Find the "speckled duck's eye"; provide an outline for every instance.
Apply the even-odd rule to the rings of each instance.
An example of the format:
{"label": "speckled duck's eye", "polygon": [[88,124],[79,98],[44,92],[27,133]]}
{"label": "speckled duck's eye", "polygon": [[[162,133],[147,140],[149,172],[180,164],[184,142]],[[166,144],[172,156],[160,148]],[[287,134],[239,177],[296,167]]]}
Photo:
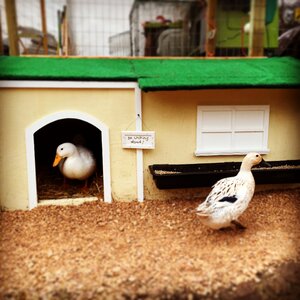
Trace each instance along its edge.
{"label": "speckled duck's eye", "polygon": [[258,153],[256,156],[257,157],[259,157]]}

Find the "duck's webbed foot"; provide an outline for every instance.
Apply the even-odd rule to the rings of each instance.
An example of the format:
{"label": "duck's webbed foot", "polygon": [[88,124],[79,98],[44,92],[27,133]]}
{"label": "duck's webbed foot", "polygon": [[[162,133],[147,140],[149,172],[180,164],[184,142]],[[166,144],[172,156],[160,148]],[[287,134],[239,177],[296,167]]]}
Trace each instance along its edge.
{"label": "duck's webbed foot", "polygon": [[237,229],[244,230],[246,229],[246,227],[236,220],[232,220],[231,223],[231,224],[235,225]]}
{"label": "duck's webbed foot", "polygon": [[68,180],[64,175],[63,180],[63,188],[65,189],[69,188],[69,185]]}
{"label": "duck's webbed foot", "polygon": [[83,186],[82,187],[82,192],[85,194],[87,194],[89,191],[88,179],[86,179]]}
{"label": "duck's webbed foot", "polygon": [[231,227],[223,227],[219,229],[219,231],[224,232],[230,231],[234,229]]}

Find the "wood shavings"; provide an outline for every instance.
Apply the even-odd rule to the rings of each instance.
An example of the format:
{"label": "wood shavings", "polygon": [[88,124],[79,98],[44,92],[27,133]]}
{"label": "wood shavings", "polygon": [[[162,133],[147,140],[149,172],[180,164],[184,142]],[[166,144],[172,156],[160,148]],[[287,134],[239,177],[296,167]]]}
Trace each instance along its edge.
{"label": "wood shavings", "polygon": [[162,170],[155,170],[155,174],[159,175],[174,174],[179,174],[182,172],[176,171]]}
{"label": "wood shavings", "polygon": [[26,211],[1,212],[0,247],[0,299],[162,299],[300,299],[300,189],[292,190],[256,193],[248,209],[239,220],[248,228],[244,231],[233,230],[213,231],[203,226],[193,211],[202,200],[160,201],[152,201],[124,203],[116,202],[108,204],[99,201],[76,206],[45,206]]}
{"label": "wood shavings", "polygon": [[62,176],[59,176],[55,173],[50,175],[41,173],[38,178],[37,186],[38,198],[39,200],[56,199],[62,199],[91,197],[92,196],[98,197],[98,199],[103,199],[103,177],[96,174],[89,180],[88,189],[83,189],[85,181],[67,180],[64,184],[64,180]]}

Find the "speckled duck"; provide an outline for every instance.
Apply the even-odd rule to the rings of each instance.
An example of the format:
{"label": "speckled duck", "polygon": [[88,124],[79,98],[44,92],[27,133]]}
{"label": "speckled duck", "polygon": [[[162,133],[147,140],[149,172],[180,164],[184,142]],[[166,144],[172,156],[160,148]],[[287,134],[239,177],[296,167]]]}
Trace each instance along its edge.
{"label": "speckled duck", "polygon": [[260,154],[256,153],[248,153],[243,160],[239,172],[236,176],[222,179],[215,184],[204,202],[199,205],[196,210],[197,214],[203,224],[213,229],[219,229],[233,226],[234,225],[241,229],[246,228],[238,222],[238,219],[242,213],[246,210],[253,196],[255,188],[255,181],[251,171],[251,169],[254,165],[263,164],[270,166],[269,164],[264,161]]}

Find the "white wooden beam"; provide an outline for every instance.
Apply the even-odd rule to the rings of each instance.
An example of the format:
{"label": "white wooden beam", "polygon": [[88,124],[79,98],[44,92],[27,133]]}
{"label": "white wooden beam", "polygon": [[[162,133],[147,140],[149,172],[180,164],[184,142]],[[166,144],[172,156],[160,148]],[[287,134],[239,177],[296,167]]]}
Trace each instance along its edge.
{"label": "white wooden beam", "polygon": [[[141,149],[137,149],[136,151],[137,167],[136,173],[137,179],[137,199],[140,203],[144,201],[144,184],[143,163],[143,150]],[[136,119],[136,130],[138,131],[142,131],[142,94],[140,88],[137,86],[135,89],[135,99]]]}

